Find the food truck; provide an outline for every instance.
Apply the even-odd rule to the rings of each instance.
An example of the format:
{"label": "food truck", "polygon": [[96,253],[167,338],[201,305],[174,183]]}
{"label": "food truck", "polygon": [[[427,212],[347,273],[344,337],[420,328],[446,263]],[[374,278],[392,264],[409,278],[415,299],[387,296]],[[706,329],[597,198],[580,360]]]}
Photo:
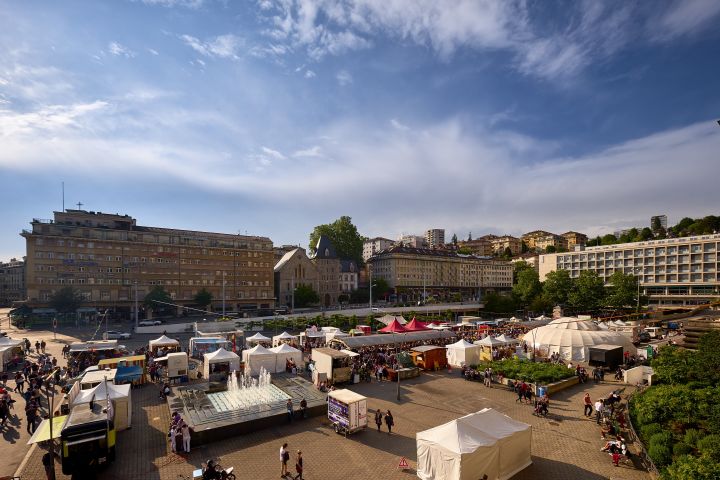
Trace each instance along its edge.
{"label": "food truck", "polygon": [[313,379],[314,383],[319,383],[325,379],[335,383],[349,382],[351,374],[351,357],[348,353],[329,348],[316,348],[312,349],[312,359],[314,363],[313,372]]}
{"label": "food truck", "polygon": [[66,475],[84,475],[90,470],[95,470],[115,460],[115,440],[116,436],[112,409],[108,412],[106,399],[99,399],[73,407],[61,432],[62,472]]}
{"label": "food truck", "polygon": [[331,422],[336,433],[341,433],[347,435],[366,428],[368,423],[367,414],[367,401],[366,397],[347,389],[341,389],[328,392],[328,417]]}

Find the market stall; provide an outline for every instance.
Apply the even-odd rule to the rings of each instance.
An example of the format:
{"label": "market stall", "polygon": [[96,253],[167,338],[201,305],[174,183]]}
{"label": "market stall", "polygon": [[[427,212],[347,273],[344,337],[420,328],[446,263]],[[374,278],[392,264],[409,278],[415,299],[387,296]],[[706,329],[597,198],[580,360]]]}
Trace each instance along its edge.
{"label": "market stall", "polygon": [[300,333],[299,338],[300,345],[304,347],[308,346],[311,348],[315,348],[323,346],[326,344],[326,333],[322,331],[319,331],[313,328],[312,328]]}
{"label": "market stall", "polygon": [[443,347],[432,345],[423,345],[411,348],[410,354],[415,365],[425,370],[437,370],[446,368],[447,364],[447,350]]}
{"label": "market stall", "polygon": [[149,342],[149,348],[153,355],[158,354],[158,350],[162,350],[161,356],[171,352],[180,351],[180,342],[165,335],[162,336]]}
{"label": "market stall", "polygon": [[283,331],[283,333],[279,335],[272,336],[272,346],[275,347],[282,344],[294,343],[297,342],[297,336],[289,334],[287,331]]}
{"label": "market stall", "polygon": [[93,401],[110,399],[114,410],[115,429],[118,431],[124,430],[131,427],[132,414],[131,385],[115,385],[111,383],[102,382],[93,388],[79,392],[70,405],[73,406],[89,403]]}
{"label": "market stall", "polygon": [[231,372],[240,370],[240,358],[237,354],[228,351],[222,348],[215,351],[204,355],[204,377],[210,381],[225,381]]}
{"label": "market stall", "polygon": [[270,338],[263,335],[258,332],[252,336],[247,338],[246,339],[247,346],[250,347],[253,345],[261,345],[265,346],[270,344],[272,340]]}
{"label": "market stall", "polygon": [[[270,373],[276,373],[276,354],[270,350],[258,344],[254,347],[243,351],[242,354],[243,361],[245,365],[245,372],[251,375],[258,375],[262,367]],[[284,367],[281,371],[284,371]]]}
{"label": "market stall", "polygon": [[[349,382],[351,373],[351,355],[331,348],[316,348],[312,350],[312,359],[314,363],[313,374],[313,383],[318,384],[324,381],[329,381],[336,383]],[[348,340],[358,338],[368,338],[366,337],[348,337]]]}
{"label": "market stall", "polygon": [[301,351],[285,343],[268,350],[276,355],[276,365],[274,371],[277,372],[286,372],[291,373],[293,365],[298,371],[304,366],[303,355]]}
{"label": "market stall", "polygon": [[189,339],[189,352],[191,357],[199,359],[202,359],[205,354],[214,352],[222,348],[226,350],[230,350],[230,342],[223,337],[194,337]]}
{"label": "market stall", "polygon": [[120,357],[101,360],[98,363],[99,369],[117,369],[116,379],[116,383],[120,384],[124,383],[145,384],[146,364],[146,359],[145,355],[136,355],[134,356]]}
{"label": "market stall", "polygon": [[491,480],[507,480],[531,464],[531,426],[512,419],[492,409],[485,409],[416,434],[417,456],[417,476],[424,480],[475,480],[482,477]]}
{"label": "market stall", "polygon": [[447,361],[449,365],[459,367],[463,365],[477,365],[480,360],[481,347],[468,342],[462,339],[457,342],[446,346],[447,350]]}
{"label": "market stall", "polygon": [[23,340],[18,340],[7,337],[0,337],[0,372],[4,372],[16,365],[20,365],[22,362],[24,357]]}

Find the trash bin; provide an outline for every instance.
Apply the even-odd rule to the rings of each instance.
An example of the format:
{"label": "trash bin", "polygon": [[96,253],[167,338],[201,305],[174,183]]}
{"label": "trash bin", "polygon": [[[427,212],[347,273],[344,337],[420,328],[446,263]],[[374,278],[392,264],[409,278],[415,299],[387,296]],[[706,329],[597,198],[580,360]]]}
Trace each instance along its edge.
{"label": "trash bin", "polygon": [[353,383],[356,384],[360,383],[360,375],[358,374],[354,374],[353,379]]}

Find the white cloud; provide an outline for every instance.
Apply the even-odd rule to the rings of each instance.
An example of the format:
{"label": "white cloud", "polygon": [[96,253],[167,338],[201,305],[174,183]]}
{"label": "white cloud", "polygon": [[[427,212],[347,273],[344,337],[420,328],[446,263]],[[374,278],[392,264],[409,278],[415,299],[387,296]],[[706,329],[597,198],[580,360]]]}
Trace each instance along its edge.
{"label": "white cloud", "polygon": [[153,55],[158,57],[159,53],[157,50],[150,48],[148,48],[147,51]]}
{"label": "white cloud", "polygon": [[59,96],[69,96],[73,90],[73,86],[67,73],[57,68],[45,66],[39,67],[21,64],[0,65],[0,76],[3,80],[3,90],[8,98],[16,98],[41,103]]}
{"label": "white cloud", "polygon": [[159,6],[171,8],[174,7],[182,7],[186,8],[195,9],[200,8],[204,4],[204,0],[140,0],[143,4],[154,6]]}
{"label": "white cloud", "polygon": [[720,12],[720,2],[713,0],[675,0],[666,11],[655,19],[650,25],[650,35],[656,39],[662,41],[669,40],[675,37],[686,35],[691,35],[710,25],[712,20],[716,18]]}
{"label": "white cloud", "polygon": [[295,151],[291,156],[295,157],[318,158],[323,156],[321,147],[317,145],[313,146],[313,147],[306,149]]}
{"label": "white cloud", "polygon": [[351,74],[346,70],[340,70],[336,75],[336,79],[340,86],[345,86],[349,85],[353,83],[353,78]]}
{"label": "white cloud", "polygon": [[81,104],[45,106],[33,112],[21,113],[9,110],[0,110],[0,137],[9,140],[17,136],[41,132],[45,134],[71,127],[81,127],[77,120],[85,116],[108,107],[108,103],[101,101],[96,101],[91,103]]}
{"label": "white cloud", "polygon": [[119,43],[114,41],[113,41],[108,44],[108,52],[113,55],[118,56],[122,56],[126,58],[133,58],[136,54],[131,50]]}
{"label": "white cloud", "polygon": [[394,128],[401,131],[408,131],[411,129],[406,125],[402,124],[401,122],[396,119],[391,119],[390,122],[393,127]]}
{"label": "white cloud", "polygon": [[243,39],[233,34],[225,34],[203,41],[195,37],[188,35],[182,35],[180,38],[189,46],[199,53],[205,56],[212,57],[238,59],[238,54],[240,49],[244,44]]}
{"label": "white cloud", "polygon": [[276,150],[263,146],[261,149],[265,155],[277,160],[285,160],[286,156]]}
{"label": "white cloud", "polygon": [[308,70],[305,71],[304,77],[308,79],[316,77],[316,73],[313,71],[308,69]]}

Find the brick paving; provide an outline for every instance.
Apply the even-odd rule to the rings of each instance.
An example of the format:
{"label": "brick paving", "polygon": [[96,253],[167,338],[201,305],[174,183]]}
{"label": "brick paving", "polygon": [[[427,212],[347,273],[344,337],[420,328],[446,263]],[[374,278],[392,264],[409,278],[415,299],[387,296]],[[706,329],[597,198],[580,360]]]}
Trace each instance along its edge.
{"label": "brick paving", "polygon": [[[407,479],[415,477],[416,456],[415,433],[485,407],[492,407],[533,426],[533,464],[512,478],[518,480],[551,478],[555,480],[574,479],[611,479],[646,480],[651,478],[649,474],[632,466],[614,467],[608,454],[599,452],[603,444],[596,424],[582,416],[582,395],[588,390],[593,398],[604,396],[619,385],[608,382],[575,386],[551,398],[551,416],[546,419],[533,416],[529,405],[515,403],[515,395],[503,387],[489,389],[477,382],[466,382],[456,373],[424,373],[421,377],[403,382],[401,402],[395,401],[396,385],[388,382],[354,385],[352,389],[369,397],[369,409],[392,410],[396,424],[393,435],[369,429],[346,438],[332,432],[325,417],[313,418],[232,438],[196,448],[187,458],[170,453],[166,436],[169,414],[168,407],[157,398],[157,391],[152,385],[133,390],[133,429],[118,433],[117,461],[98,476],[103,479],[148,480],[177,480],[186,477],[206,459],[219,457],[224,466],[234,466],[238,479],[269,479],[279,477],[278,452],[281,444],[288,441],[293,460],[297,449],[302,449],[305,463],[305,479]],[[36,449],[22,472],[22,479],[45,478],[41,463],[42,449]],[[405,471],[396,469],[400,457],[406,457],[411,468]],[[57,479],[68,478],[58,474]]]}

